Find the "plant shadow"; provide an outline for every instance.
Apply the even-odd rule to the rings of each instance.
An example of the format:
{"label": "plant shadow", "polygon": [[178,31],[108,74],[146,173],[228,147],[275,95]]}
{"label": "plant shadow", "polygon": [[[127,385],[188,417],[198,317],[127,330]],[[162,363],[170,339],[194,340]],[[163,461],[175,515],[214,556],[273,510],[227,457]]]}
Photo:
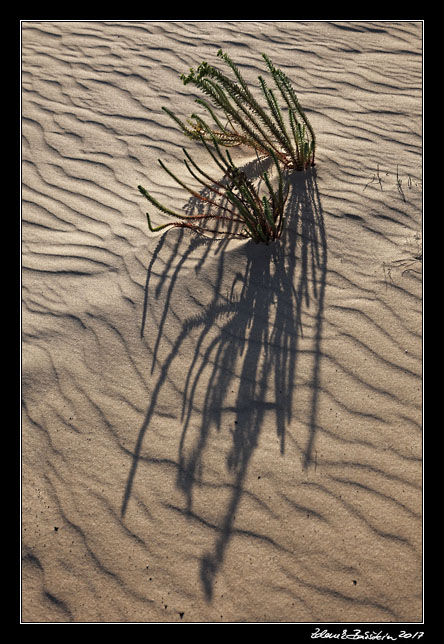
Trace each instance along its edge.
{"label": "plant shadow", "polygon": [[[306,325],[304,315],[309,310],[310,369],[305,375],[309,391],[308,416],[305,421],[307,432],[303,439],[303,467],[307,468],[312,461],[317,424],[323,318],[327,267],[327,243],[315,169],[302,173],[293,173],[289,178],[290,191],[286,206],[287,225],[281,240],[268,245],[243,242],[238,245],[234,257],[239,263],[234,265],[228,240],[213,242],[202,249],[203,240],[192,237],[185,253],[173,264],[174,253],[183,242],[184,230],[180,231],[157,283],[157,289],[167,284],[168,291],[153,348],[153,366],[158,362],[158,353],[168,315],[170,299],[182,266],[197,251],[198,259],[197,270],[204,266],[208,253],[217,244],[217,269],[213,280],[211,300],[200,315],[189,315],[181,325],[180,330],[162,361],[152,390],[150,402],[136,441],[121,508],[122,517],[126,513],[145,436],[156,410],[160,393],[184,342],[193,334],[193,350],[182,391],[181,434],[178,449],[177,485],[184,495],[185,504],[184,513],[192,514],[193,496],[203,457],[214,428],[220,429],[224,411],[229,406],[235,420],[226,465],[232,481],[230,497],[217,526],[217,536],[211,550],[201,555],[200,578],[206,600],[211,601],[215,578],[223,562],[234,528],[235,516],[243,495],[247,472],[264,426],[270,427],[270,414],[279,440],[281,455],[285,452],[286,433],[294,414],[293,403],[301,353],[300,345]],[[144,314],[145,318],[151,271],[164,243],[164,235],[160,240],[148,270],[145,294]],[[227,275],[231,287],[227,294]],[[193,431],[189,434],[193,415]],[[195,206],[189,203],[191,213]],[[199,404],[194,404],[198,394]]]}

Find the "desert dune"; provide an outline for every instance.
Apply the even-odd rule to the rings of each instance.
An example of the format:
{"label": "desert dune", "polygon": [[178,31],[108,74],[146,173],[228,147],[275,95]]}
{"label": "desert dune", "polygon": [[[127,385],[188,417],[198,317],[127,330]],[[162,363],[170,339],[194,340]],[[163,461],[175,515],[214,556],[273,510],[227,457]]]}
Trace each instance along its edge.
{"label": "desert dune", "polygon": [[[22,21],[22,228],[21,619],[23,623],[420,623],[422,616],[422,22],[402,21],[189,21]],[[189,141],[161,108],[165,106],[184,118],[196,109],[196,90],[182,84],[179,76],[204,60],[216,65],[219,47],[229,53],[253,87],[265,72],[262,52],[288,75],[317,135],[316,167],[290,175],[286,228],[281,239],[268,245],[240,239],[206,239],[182,228],[151,234],[145,212],[159,225],[168,217],[150,208],[136,188],[141,183],[161,201],[190,214],[196,206],[159,166],[158,157],[179,171],[184,147],[205,163],[199,142]],[[246,166],[255,160],[251,150],[238,148],[235,157]]]}

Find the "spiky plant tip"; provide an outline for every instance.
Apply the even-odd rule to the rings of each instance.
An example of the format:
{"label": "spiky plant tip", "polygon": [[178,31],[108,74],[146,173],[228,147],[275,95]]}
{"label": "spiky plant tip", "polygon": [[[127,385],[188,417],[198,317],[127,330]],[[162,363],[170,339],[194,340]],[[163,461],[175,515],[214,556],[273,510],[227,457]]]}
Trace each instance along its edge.
{"label": "spiky plant tip", "polygon": [[188,74],[181,74],[180,78],[185,86],[191,82],[198,83],[202,80],[201,79],[210,73],[213,69],[206,61],[202,61],[198,66],[196,70],[194,68],[190,68]]}
{"label": "spiky plant tip", "polygon": [[143,196],[147,197],[148,194],[146,190],[143,186],[139,185],[137,187],[139,191]]}
{"label": "spiky plant tip", "polygon": [[191,66],[189,69],[189,73],[187,74],[184,73],[180,75],[180,79],[181,79],[184,85],[186,85],[192,80],[194,80],[195,76],[195,71]]}
{"label": "spiky plant tip", "polygon": [[168,227],[172,225],[174,225],[170,222],[154,227],[152,225],[150,217],[148,211],[146,214],[147,219],[148,227],[151,232],[155,233]]}
{"label": "spiky plant tip", "polygon": [[199,65],[197,69],[197,78],[198,80],[208,73],[212,68],[206,61],[202,61]]}

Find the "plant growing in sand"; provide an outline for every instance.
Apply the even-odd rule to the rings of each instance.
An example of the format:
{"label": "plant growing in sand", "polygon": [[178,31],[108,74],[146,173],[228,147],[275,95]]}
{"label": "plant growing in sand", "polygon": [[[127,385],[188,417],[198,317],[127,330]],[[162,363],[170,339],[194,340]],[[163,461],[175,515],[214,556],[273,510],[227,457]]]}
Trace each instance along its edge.
{"label": "plant growing in sand", "polygon": [[[176,122],[188,137],[197,140],[203,137],[208,140],[214,138],[220,145],[227,146],[246,145],[260,154],[269,154],[271,150],[276,157],[285,167],[298,170],[304,170],[315,164],[315,154],[316,138],[312,127],[300,104],[289,78],[279,69],[275,67],[267,55],[262,54],[275,87],[269,87],[262,76],[258,77],[263,105],[255,98],[236,65],[227,54],[220,50],[217,55],[226,63],[232,72],[231,77],[206,62],[201,62],[196,71],[191,68],[188,75],[180,75],[184,85],[192,84],[204,93],[211,101],[199,97],[196,102],[206,109],[211,120],[211,126],[201,117],[193,113],[186,123],[164,106],[164,111]],[[278,102],[278,96],[282,101],[282,107]]]}
{"label": "plant growing in sand", "polygon": [[[138,186],[139,191],[156,209],[171,217],[175,220],[153,227],[150,216],[147,212],[148,228],[153,232],[173,227],[181,227],[190,229],[194,232],[206,236],[216,234],[242,238],[250,238],[256,242],[268,242],[280,238],[285,224],[284,206],[288,192],[284,185],[282,174],[274,150],[269,151],[277,171],[277,185],[275,189],[267,172],[262,174],[266,194],[260,194],[259,188],[247,176],[245,172],[235,166],[228,150],[222,151],[215,136],[203,125],[207,138],[201,132],[198,137],[202,142],[214,162],[223,173],[223,178],[219,180],[214,179],[195,162],[184,148],[185,157],[184,163],[189,173],[204,189],[199,192],[190,187],[178,177],[159,159],[159,164],[180,186],[184,188],[202,205],[208,210],[201,214],[186,215],[163,205],[142,186]],[[216,228],[208,228],[208,222],[216,222]],[[212,146],[206,141],[209,136]]]}

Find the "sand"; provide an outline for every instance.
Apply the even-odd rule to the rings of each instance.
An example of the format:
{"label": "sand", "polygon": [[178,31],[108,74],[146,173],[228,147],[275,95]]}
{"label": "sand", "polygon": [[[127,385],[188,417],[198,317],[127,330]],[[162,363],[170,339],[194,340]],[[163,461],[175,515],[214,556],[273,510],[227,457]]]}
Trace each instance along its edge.
{"label": "sand", "polygon": [[[422,618],[422,22],[289,22],[269,21],[173,22],[23,21],[22,26],[22,516],[21,618],[23,623],[420,623]],[[184,137],[162,109],[164,105],[184,117],[194,111],[197,92],[180,81],[179,75],[203,60],[216,64],[219,47],[227,51],[253,85],[264,71],[262,51],[290,77],[317,135],[317,167],[291,179],[286,235],[269,247],[238,239],[207,242],[180,228],[163,235],[149,233],[145,216],[148,205],[136,188],[139,183],[172,208],[190,206],[187,195],[158,167],[158,157],[179,172],[184,146],[202,162],[202,148]],[[166,215],[149,210],[156,225],[166,221]],[[237,150],[246,164],[254,158],[248,150]]]}

